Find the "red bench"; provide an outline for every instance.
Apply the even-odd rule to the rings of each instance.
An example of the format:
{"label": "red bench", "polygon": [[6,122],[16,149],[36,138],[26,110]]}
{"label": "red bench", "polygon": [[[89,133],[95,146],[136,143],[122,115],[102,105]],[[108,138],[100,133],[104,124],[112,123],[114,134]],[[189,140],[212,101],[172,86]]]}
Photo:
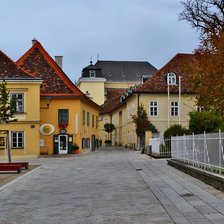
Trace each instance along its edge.
{"label": "red bench", "polygon": [[21,164],[4,164],[2,165],[1,163],[0,167],[0,171],[4,171],[5,172],[10,171],[14,171],[18,173],[21,173],[22,168]]}
{"label": "red bench", "polygon": [[12,162],[10,163],[0,163],[0,165],[21,165],[22,168],[27,169],[29,168],[29,163],[27,162]]}

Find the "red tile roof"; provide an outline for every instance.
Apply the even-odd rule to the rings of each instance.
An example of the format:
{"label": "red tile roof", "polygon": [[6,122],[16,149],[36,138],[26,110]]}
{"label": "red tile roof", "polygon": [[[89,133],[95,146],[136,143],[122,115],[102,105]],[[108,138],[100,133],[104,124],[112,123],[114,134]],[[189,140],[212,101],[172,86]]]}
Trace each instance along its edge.
{"label": "red tile roof", "polygon": [[[191,75],[185,72],[185,66],[187,66],[187,64],[193,64],[195,58],[193,54],[177,54],[176,56],[171,59],[168,63],[159,70],[154,73],[151,78],[150,78],[144,83],[137,88],[134,92],[141,93],[167,93],[168,89],[167,81],[166,80],[165,75],[168,73],[172,72],[176,74],[178,80],[180,75],[181,77],[181,92],[184,93],[194,93],[193,87],[191,83],[189,82],[189,78],[191,78]],[[170,88],[170,93],[178,93],[179,91],[179,85],[170,85],[169,90]]]}
{"label": "red tile roof", "polygon": [[103,105],[102,106],[102,111],[101,109],[100,114],[110,113],[111,112],[118,107],[124,103],[125,102],[120,102],[120,96],[117,97],[108,101]]}
{"label": "red tile roof", "polygon": [[107,89],[107,101],[109,101],[115,98],[119,97],[126,92],[127,92],[127,89]]}
{"label": "red tile roof", "polygon": [[44,80],[43,87],[44,87],[41,91],[41,96],[49,95],[50,96],[85,96],[71,81],[57,64],[51,57],[38,41],[15,63],[22,68],[35,76]]}
{"label": "red tile roof", "polygon": [[5,54],[1,51],[0,52],[0,78],[12,78],[19,79],[23,78],[27,79],[34,78],[34,76],[23,70],[23,69],[16,65],[17,64],[13,61]]}

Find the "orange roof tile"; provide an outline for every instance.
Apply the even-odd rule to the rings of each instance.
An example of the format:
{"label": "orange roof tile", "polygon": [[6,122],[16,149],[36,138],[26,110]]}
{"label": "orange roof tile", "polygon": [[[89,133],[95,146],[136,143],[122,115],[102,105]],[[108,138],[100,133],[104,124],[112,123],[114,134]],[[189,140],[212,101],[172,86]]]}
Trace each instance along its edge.
{"label": "orange roof tile", "polygon": [[34,76],[40,78],[44,81],[43,85],[44,87],[41,91],[41,96],[48,95],[53,95],[58,96],[62,95],[67,96],[67,95],[76,96],[85,96],[85,94],[80,91],[71,81],[67,76],[57,64],[51,57],[38,41],[15,63],[22,68],[30,73]]}

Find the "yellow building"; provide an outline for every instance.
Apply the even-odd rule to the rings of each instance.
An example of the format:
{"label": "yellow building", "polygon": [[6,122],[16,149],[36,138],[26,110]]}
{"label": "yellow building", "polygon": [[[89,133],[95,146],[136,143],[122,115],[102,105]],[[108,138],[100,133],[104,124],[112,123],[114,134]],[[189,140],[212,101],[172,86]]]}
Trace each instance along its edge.
{"label": "yellow building", "polygon": [[164,66],[153,74],[151,78],[150,78],[140,86],[136,88],[130,88],[130,90],[120,96],[117,97],[113,100],[109,101],[103,106],[101,114],[102,118],[100,119],[103,121],[100,129],[103,134],[103,126],[105,122],[110,122],[115,125],[116,129],[113,133],[113,144],[115,144],[130,147],[135,147],[140,144],[135,133],[135,125],[132,118],[133,116],[137,115],[137,108],[142,104],[148,115],[149,119],[155,126],[162,135],[168,127],[174,124],[179,124],[185,127],[188,127],[189,117],[189,112],[195,109],[195,93],[192,86],[189,81],[190,75],[186,73],[183,68],[184,63],[190,63],[194,60],[194,56],[191,54],[178,54]]}
{"label": "yellow building", "polygon": [[[26,72],[19,67],[8,57],[0,50],[0,83],[4,78],[7,83],[7,89],[9,92],[10,97],[16,97],[17,99],[16,107],[17,111],[13,119],[17,121],[6,124],[6,129],[9,130],[9,146],[11,150],[12,159],[21,158],[35,158],[39,156],[40,152],[39,141],[40,143],[40,135],[39,131],[40,125],[40,87],[43,81],[39,78],[36,78],[27,72]],[[0,151],[0,159],[5,159],[4,145]],[[3,130],[3,124],[0,124],[0,129]]]}
{"label": "yellow building", "polygon": [[82,152],[89,147],[94,151],[98,144],[98,122],[97,122],[99,115],[100,107],[78,89],[70,80],[62,70],[62,56],[56,56],[56,62],[51,57],[39,42],[33,39],[33,46],[16,62],[19,66],[33,75],[43,80],[40,90],[40,121],[41,119],[40,128],[40,154],[72,154],[74,144],[78,145],[80,152]]}

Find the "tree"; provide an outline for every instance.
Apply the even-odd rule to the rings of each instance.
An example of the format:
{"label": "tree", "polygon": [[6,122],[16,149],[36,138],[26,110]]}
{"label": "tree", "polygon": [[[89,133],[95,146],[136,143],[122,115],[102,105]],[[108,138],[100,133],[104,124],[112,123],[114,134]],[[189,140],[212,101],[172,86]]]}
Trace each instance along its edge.
{"label": "tree", "polygon": [[180,20],[184,20],[189,21],[193,28],[195,28],[199,31],[200,31],[202,36],[208,34],[215,34],[220,31],[224,32],[224,1],[222,0],[187,0],[182,2],[184,9],[180,14],[179,17]]}
{"label": "tree", "polygon": [[164,138],[170,138],[172,136],[181,136],[185,134],[187,130],[180,125],[179,124],[175,124],[171,126],[164,132]]}
{"label": "tree", "polygon": [[218,129],[224,130],[224,119],[219,115],[206,111],[199,112],[195,111],[191,112],[190,111],[189,129],[190,133],[199,134],[204,133],[204,131],[207,133],[212,133],[217,132],[220,130]]}
{"label": "tree", "polygon": [[[16,98],[12,98],[10,101],[9,93],[7,90],[7,83],[4,78],[2,82],[0,85],[0,122],[3,123],[4,127],[4,131],[6,132],[6,123],[8,123],[12,121],[15,121],[15,119],[13,120],[11,119],[17,111],[16,108],[16,104],[17,100]],[[11,151],[9,146],[8,148],[8,159],[10,163],[11,161]],[[5,151],[6,149],[6,134],[5,136]]]}
{"label": "tree", "polygon": [[108,139],[111,143],[111,140],[109,138],[109,133],[111,133],[114,129],[115,131],[115,127],[114,124],[113,124],[108,123],[104,124],[104,129],[108,134]]}

